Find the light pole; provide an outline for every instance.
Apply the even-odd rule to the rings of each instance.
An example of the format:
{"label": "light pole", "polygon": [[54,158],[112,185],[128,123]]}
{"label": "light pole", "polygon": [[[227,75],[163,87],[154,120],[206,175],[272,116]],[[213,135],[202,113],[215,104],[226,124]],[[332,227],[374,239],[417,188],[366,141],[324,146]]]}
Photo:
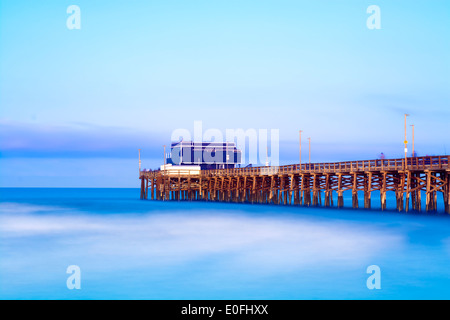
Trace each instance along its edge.
{"label": "light pole", "polygon": [[304,131],[300,130],[299,131],[299,160],[300,170],[301,168],[301,133]]}
{"label": "light pole", "polygon": [[141,172],[141,149],[137,149],[139,150],[139,172]]}
{"label": "light pole", "polygon": [[412,129],[412,157],[415,157],[415,153],[414,142],[414,125],[415,124],[411,125]]}
{"label": "light pole", "polygon": [[407,137],[407,130],[406,117],[410,115],[409,114],[405,114],[404,116],[404,120],[405,124],[404,123],[405,129],[405,138],[404,142],[405,146],[404,152],[405,150],[405,171],[407,167],[407,142],[408,144]]}

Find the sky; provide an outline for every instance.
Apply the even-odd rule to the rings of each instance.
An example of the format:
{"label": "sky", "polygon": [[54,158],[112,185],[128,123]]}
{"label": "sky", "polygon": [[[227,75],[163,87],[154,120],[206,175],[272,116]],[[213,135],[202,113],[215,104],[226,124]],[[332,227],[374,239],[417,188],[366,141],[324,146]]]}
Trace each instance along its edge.
{"label": "sky", "polygon": [[[279,130],[280,164],[298,163],[299,129],[305,150],[311,136],[311,161],[328,162],[377,158],[382,151],[389,158],[403,157],[404,114],[408,113],[408,139],[411,147],[411,123],[415,129],[415,149],[419,155],[449,154],[448,128],[450,113],[450,3],[446,1],[368,1],[360,0],[330,1],[270,0],[112,1],[52,0],[46,1],[0,0],[0,187],[138,187],[138,149],[142,149],[143,167],[155,168],[162,164],[163,145],[170,145],[173,130],[184,129],[193,132],[194,121],[202,121],[203,129]],[[369,29],[366,22],[373,14],[366,11],[371,4],[380,8],[380,29]],[[67,23],[73,14],[67,10],[71,4],[80,7],[80,29],[69,29]],[[303,151],[304,161],[309,155]]]}

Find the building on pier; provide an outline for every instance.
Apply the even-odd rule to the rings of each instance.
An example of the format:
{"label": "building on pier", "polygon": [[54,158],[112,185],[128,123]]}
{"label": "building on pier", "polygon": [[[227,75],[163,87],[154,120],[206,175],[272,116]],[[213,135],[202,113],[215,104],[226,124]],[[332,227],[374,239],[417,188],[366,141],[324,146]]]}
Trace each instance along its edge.
{"label": "building on pier", "polygon": [[175,166],[199,166],[201,170],[216,169],[231,169],[237,167],[241,162],[241,151],[237,149],[234,142],[202,142],[183,141],[179,142],[171,143],[171,150],[169,156],[166,160],[166,163]]}

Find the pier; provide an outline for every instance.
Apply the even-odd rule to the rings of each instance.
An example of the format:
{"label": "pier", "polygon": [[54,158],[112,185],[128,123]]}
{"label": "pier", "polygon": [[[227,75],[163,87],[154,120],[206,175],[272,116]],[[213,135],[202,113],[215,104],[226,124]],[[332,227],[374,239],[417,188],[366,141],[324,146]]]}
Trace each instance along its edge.
{"label": "pier", "polygon": [[[138,171],[141,182],[140,198],[156,200],[184,200],[217,201],[243,203],[266,203],[283,205],[319,206],[344,208],[344,191],[352,190],[352,207],[356,209],[359,205],[358,192],[364,195],[364,208],[371,209],[372,192],[376,191],[380,193],[381,210],[386,210],[386,192],[394,192],[396,199],[396,210],[401,211],[420,211],[424,209],[428,212],[437,211],[437,202],[443,200],[445,213],[450,213],[450,156],[440,156],[414,157],[399,159],[383,159],[326,163],[307,163],[273,167],[269,166],[242,168],[201,170],[194,172],[182,169],[174,170]],[[425,197],[425,208],[422,208],[422,196]]]}

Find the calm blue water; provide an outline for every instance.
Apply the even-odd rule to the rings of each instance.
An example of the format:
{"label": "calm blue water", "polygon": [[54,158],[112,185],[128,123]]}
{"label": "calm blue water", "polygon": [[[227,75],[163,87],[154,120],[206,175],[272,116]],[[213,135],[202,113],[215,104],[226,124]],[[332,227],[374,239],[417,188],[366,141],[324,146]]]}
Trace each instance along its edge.
{"label": "calm blue water", "polygon": [[[0,298],[5,299],[450,299],[450,219],[444,214],[399,213],[392,211],[311,208],[283,206],[201,202],[163,202],[139,200],[139,189],[0,189]],[[65,284],[69,275],[65,271],[70,264],[81,268],[81,289],[69,290]],[[369,265],[379,265],[381,289],[369,290],[365,283],[369,275],[366,271]],[[345,198],[346,205],[351,205],[351,194]],[[388,207],[393,208],[394,199],[389,198]],[[374,195],[373,206],[377,208],[378,198]]]}

